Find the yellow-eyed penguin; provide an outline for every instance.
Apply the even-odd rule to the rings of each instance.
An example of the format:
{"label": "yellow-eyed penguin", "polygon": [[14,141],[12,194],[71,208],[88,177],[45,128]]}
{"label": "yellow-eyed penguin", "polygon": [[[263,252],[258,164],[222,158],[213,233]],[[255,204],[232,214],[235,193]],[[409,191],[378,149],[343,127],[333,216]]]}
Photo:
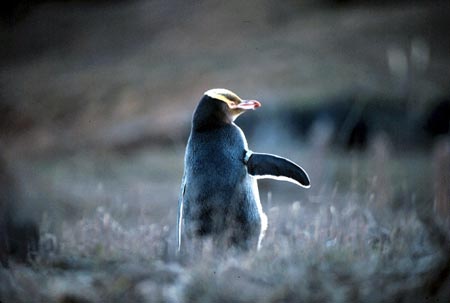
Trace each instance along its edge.
{"label": "yellow-eyed penguin", "polygon": [[186,149],[184,163],[184,169],[179,200],[178,219],[178,252],[182,251],[189,240],[195,238],[211,237],[214,245],[222,248],[230,246],[245,249],[260,247],[261,241],[267,226],[267,218],[262,209],[256,178],[272,178],[289,181],[306,188],[310,187],[310,181],[308,175],[302,168],[291,161],[275,155],[254,153],[249,150],[245,136],[241,129],[233,122],[239,115],[248,110],[257,108],[261,106],[260,102],[253,100],[243,100],[234,93],[226,89],[217,88],[206,91],[193,114],[191,130]]}

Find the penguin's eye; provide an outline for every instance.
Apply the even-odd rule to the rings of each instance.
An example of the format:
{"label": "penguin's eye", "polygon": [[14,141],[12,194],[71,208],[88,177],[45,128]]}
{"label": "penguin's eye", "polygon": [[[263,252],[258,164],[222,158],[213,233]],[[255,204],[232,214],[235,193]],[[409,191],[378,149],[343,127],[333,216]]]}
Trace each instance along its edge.
{"label": "penguin's eye", "polygon": [[230,109],[234,109],[237,108],[238,103],[237,105],[237,103],[233,101],[229,101],[228,104],[228,105]]}

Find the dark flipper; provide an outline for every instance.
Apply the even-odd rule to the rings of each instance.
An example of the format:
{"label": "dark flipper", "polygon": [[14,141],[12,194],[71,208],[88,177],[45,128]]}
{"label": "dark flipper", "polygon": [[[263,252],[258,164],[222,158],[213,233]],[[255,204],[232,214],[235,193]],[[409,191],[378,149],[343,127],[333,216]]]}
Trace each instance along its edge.
{"label": "dark flipper", "polygon": [[270,178],[292,182],[306,188],[310,188],[310,180],[305,170],[290,160],[277,156],[269,154],[251,153],[250,157],[247,151],[246,159],[248,157],[247,164],[248,172],[252,175],[261,178]]}

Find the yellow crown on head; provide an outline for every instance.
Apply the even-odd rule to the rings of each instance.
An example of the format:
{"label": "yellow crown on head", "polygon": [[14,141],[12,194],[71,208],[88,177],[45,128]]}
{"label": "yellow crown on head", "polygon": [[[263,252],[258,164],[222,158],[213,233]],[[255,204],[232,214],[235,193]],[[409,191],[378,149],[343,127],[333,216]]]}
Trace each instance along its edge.
{"label": "yellow crown on head", "polygon": [[238,95],[231,91],[227,89],[221,88],[215,88],[207,91],[204,94],[214,99],[217,99],[222,101],[228,104],[231,102],[235,103],[239,103],[243,101],[241,99]]}

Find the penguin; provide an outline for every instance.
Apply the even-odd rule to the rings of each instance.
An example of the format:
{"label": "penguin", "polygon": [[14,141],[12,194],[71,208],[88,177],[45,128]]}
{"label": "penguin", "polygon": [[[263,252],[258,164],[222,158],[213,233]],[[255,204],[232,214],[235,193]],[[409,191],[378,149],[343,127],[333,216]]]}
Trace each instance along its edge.
{"label": "penguin", "polygon": [[178,206],[177,234],[178,232],[177,250],[178,254],[187,250],[188,242],[197,239],[212,238],[213,246],[220,249],[233,247],[241,250],[259,249],[267,226],[267,217],[263,211],[258,191],[257,178],[271,178],[292,182],[305,188],[310,188],[310,180],[305,170],[293,162],[280,156],[253,152],[249,149],[244,133],[234,122],[236,118],[245,112],[259,108],[262,104],[256,100],[244,100],[230,90],[218,88],[206,91],[195,109],[192,119],[191,129],[185,152],[184,167]]}

